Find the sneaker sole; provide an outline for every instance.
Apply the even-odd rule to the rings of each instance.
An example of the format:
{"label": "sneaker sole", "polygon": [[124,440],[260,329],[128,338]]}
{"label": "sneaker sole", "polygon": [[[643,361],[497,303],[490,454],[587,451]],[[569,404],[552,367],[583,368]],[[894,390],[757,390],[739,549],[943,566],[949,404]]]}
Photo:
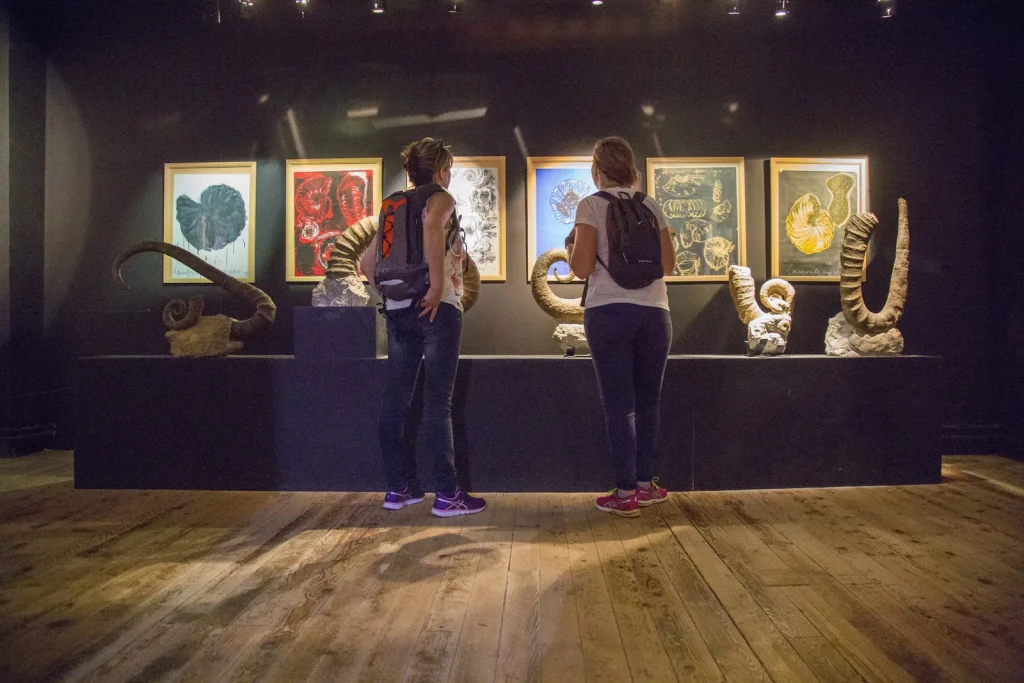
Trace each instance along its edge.
{"label": "sneaker sole", "polygon": [[400,503],[393,503],[385,502],[382,507],[389,510],[400,510],[406,506],[416,504],[421,502],[424,500],[424,496],[423,497],[410,499]]}
{"label": "sneaker sole", "polygon": [[659,504],[667,501],[667,496],[659,498],[642,501],[638,501],[638,504],[642,507],[646,507],[652,505]]}
{"label": "sneaker sole", "polygon": [[448,510],[444,511],[435,509],[432,508],[431,513],[435,516],[445,518],[463,515],[475,514],[483,511],[487,506],[482,507],[474,510],[462,509]]}
{"label": "sneaker sole", "polygon": [[622,510],[615,508],[605,507],[595,504],[596,508],[601,511],[610,513],[625,517],[637,517],[641,514],[639,509],[631,510]]}

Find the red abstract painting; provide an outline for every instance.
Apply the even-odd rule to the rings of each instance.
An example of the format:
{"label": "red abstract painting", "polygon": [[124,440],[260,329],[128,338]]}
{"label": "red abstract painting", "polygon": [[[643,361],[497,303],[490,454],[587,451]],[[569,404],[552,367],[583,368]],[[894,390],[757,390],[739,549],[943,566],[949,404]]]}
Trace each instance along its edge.
{"label": "red abstract painting", "polygon": [[294,211],[293,229],[294,261],[293,278],[304,278],[324,276],[331,248],[337,237],[349,227],[361,219],[372,215],[374,205],[375,169],[335,171],[294,171],[292,179],[294,190],[291,199]]}

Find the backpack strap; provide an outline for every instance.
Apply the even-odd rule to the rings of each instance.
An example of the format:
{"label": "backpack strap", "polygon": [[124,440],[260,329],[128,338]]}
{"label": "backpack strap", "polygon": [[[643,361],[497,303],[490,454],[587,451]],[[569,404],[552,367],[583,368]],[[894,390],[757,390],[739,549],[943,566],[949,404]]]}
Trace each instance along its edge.
{"label": "backpack strap", "polygon": [[607,192],[602,190],[595,193],[594,196],[596,196],[609,201],[616,199],[613,195]]}
{"label": "backpack strap", "polygon": [[647,198],[646,194],[640,191],[636,191],[633,196],[632,199],[636,201],[643,202]]}

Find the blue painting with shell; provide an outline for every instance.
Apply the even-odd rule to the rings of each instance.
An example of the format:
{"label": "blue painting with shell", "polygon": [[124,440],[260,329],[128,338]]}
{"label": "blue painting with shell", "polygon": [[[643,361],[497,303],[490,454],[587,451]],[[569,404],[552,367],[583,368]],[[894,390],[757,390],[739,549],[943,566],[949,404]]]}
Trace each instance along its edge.
{"label": "blue painting with shell", "polygon": [[[597,191],[592,181],[589,163],[586,168],[535,168],[536,208],[535,251],[530,255],[532,264],[540,254],[554,248],[563,248],[565,238],[574,226],[577,206],[581,200]],[[556,273],[562,276],[568,276],[569,269],[566,263],[556,263],[548,272],[550,278]]]}

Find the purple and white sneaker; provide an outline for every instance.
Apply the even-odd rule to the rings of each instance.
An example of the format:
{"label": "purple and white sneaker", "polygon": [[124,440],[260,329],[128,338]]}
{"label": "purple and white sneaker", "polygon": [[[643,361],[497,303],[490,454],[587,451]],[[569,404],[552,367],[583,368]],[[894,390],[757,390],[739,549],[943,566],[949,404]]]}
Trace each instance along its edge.
{"label": "purple and white sneaker", "polygon": [[440,517],[448,517],[478,513],[485,509],[486,503],[484,499],[472,496],[459,487],[453,496],[449,497],[437,491],[434,504],[431,511],[433,515]]}
{"label": "purple and white sneaker", "polygon": [[423,501],[425,497],[423,492],[418,485],[408,485],[401,489],[387,492],[383,506],[385,509],[394,510],[399,510],[406,506],[415,504]]}

